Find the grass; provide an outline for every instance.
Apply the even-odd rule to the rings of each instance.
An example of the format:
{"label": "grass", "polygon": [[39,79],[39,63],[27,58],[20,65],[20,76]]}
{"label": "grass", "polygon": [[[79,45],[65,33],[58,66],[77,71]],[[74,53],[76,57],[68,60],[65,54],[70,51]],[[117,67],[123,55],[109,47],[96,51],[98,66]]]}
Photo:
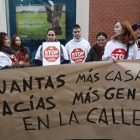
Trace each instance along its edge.
{"label": "grass", "polygon": [[[47,20],[47,14],[45,13],[16,13],[16,18],[17,30],[17,34],[20,35],[27,35],[31,38],[29,39],[39,40],[46,39],[46,32],[48,28],[52,28],[52,24],[48,22],[47,22],[46,18]],[[64,11],[62,14],[61,21],[62,35],[57,36],[57,39],[66,39],[66,15]],[[33,28],[34,27],[36,28]]]}

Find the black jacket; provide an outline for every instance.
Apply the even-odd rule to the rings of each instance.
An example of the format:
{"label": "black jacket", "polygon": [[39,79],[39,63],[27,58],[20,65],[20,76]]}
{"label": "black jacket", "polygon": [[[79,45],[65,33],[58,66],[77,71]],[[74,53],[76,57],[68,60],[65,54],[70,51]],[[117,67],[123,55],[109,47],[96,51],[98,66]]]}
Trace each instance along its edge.
{"label": "black jacket", "polygon": [[100,53],[100,52],[97,46],[97,44],[93,46],[90,50],[85,61],[86,62],[95,61],[99,61],[100,57],[99,59]]}

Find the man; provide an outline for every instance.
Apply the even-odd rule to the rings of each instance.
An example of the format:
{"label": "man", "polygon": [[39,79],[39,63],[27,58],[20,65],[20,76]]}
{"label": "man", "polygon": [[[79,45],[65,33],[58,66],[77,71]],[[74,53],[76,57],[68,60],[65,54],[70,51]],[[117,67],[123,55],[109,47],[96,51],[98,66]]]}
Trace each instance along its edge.
{"label": "man", "polygon": [[136,43],[138,47],[138,52],[140,49],[140,23],[138,24],[134,24],[132,27],[133,30],[137,38],[137,39]]}
{"label": "man", "polygon": [[87,56],[90,49],[90,45],[89,42],[82,38],[81,37],[81,29],[79,25],[77,24],[73,26],[73,30],[72,35],[73,33],[73,39],[68,42],[65,47],[66,47],[67,52],[69,57],[70,63],[76,63],[85,62],[85,60]]}

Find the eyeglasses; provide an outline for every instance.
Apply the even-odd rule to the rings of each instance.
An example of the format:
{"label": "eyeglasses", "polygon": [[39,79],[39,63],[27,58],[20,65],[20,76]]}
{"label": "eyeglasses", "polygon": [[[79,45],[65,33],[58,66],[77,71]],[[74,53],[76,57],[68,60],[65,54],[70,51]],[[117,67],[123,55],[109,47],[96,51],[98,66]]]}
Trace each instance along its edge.
{"label": "eyeglasses", "polygon": [[48,36],[56,36],[53,34],[48,34]]}

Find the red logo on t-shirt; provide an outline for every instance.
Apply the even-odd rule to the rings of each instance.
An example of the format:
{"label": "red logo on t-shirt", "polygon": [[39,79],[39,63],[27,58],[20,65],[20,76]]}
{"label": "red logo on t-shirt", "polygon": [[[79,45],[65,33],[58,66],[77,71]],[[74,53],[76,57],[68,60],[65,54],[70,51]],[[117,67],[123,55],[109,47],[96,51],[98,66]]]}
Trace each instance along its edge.
{"label": "red logo on t-shirt", "polygon": [[19,63],[18,62],[18,61],[15,56],[14,58],[13,56],[12,61],[12,66]]}
{"label": "red logo on t-shirt", "polygon": [[84,51],[80,48],[76,48],[78,49],[74,49],[71,53],[71,58],[75,63],[79,63],[84,61],[83,60],[85,59],[85,51]]}
{"label": "red logo on t-shirt", "polygon": [[44,51],[44,58],[49,62],[55,62],[59,57],[59,50],[54,46],[51,46],[47,47]]}
{"label": "red logo on t-shirt", "polygon": [[[126,55],[126,50],[124,49],[118,49],[120,48],[116,49],[110,54],[113,56],[118,60],[124,59],[125,53]],[[127,58],[126,57],[126,59],[127,59]]]}

